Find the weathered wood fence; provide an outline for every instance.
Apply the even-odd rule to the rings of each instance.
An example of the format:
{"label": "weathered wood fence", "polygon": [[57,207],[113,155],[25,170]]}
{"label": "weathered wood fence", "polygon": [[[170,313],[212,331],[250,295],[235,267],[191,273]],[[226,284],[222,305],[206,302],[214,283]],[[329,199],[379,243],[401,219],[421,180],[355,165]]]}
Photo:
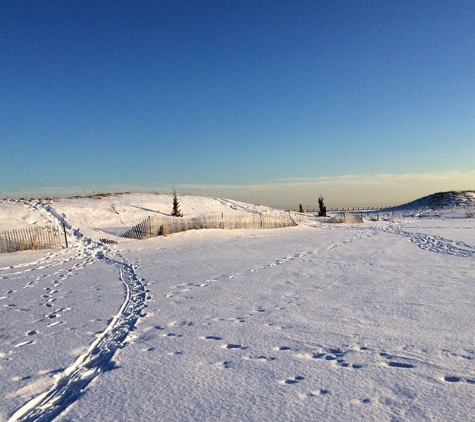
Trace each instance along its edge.
{"label": "weathered wood fence", "polygon": [[52,249],[61,248],[61,231],[59,226],[50,225],[48,226],[37,226],[0,232],[0,252],[13,252],[27,250]]}
{"label": "weathered wood fence", "polygon": [[279,228],[295,226],[296,224],[290,215],[275,216],[263,214],[221,214],[219,215],[205,216],[193,218],[171,217],[166,217],[158,216],[148,217],[140,223],[133,227],[124,234],[123,237],[138,239],[143,239],[195,229],[264,229]]}

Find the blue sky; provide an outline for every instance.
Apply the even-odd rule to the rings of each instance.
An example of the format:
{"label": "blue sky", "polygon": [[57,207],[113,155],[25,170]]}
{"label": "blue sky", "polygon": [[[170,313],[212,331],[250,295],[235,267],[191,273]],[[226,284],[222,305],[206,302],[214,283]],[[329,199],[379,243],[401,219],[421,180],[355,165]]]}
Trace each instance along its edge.
{"label": "blue sky", "polygon": [[315,205],[321,193],[330,206],[395,204],[437,191],[455,189],[475,189],[475,4],[471,1],[226,1],[33,1],[0,2],[0,138],[2,146],[0,196],[30,195],[37,196],[131,189],[151,189],[215,195],[289,208],[299,204]]}

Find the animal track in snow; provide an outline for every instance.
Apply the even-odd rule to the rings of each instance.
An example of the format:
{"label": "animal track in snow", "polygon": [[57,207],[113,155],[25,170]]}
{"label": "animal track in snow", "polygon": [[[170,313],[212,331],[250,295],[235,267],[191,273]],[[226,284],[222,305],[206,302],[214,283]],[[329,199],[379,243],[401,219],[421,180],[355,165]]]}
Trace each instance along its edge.
{"label": "animal track in snow", "polygon": [[282,346],[274,348],[274,350],[281,351],[288,351],[292,350],[292,348],[287,346]]}
{"label": "animal track in snow", "polygon": [[213,340],[217,341],[222,340],[222,338],[217,336],[205,336],[207,337],[202,337],[203,339],[208,340]]}
{"label": "animal track in snow", "polygon": [[305,377],[301,376],[296,376],[296,377],[283,380],[280,380],[279,383],[283,385],[291,385],[296,384],[305,379]]}
{"label": "animal track in snow", "polygon": [[174,337],[179,338],[183,337],[183,335],[174,333],[170,333],[166,334],[163,334],[164,337]]}
{"label": "animal track in snow", "polygon": [[475,257],[475,246],[467,244],[465,242],[446,239],[440,236],[423,234],[424,233],[416,233],[403,230],[399,225],[393,224],[382,228],[382,231],[403,236],[409,238],[410,241],[422,249],[441,254],[446,254],[464,257]]}
{"label": "animal track in snow", "polygon": [[277,359],[276,357],[263,355],[254,356],[250,355],[252,356],[247,356],[243,357],[243,360],[253,360],[269,362],[273,361]]}
{"label": "animal track in snow", "polygon": [[446,382],[451,383],[455,383],[464,382],[468,384],[475,385],[475,379],[462,377],[450,375],[451,376],[446,376],[442,379]]}
{"label": "animal track in snow", "polygon": [[415,367],[415,366],[411,364],[404,363],[393,361],[391,361],[386,364],[390,367],[398,368],[411,369]]}
{"label": "animal track in snow", "polygon": [[327,389],[318,389],[320,390],[315,390],[310,392],[308,395],[308,396],[313,397],[329,395],[331,394],[331,391]]}
{"label": "animal track in snow", "polygon": [[[401,362],[393,359],[396,357],[385,352],[380,352],[379,355],[387,360],[388,360],[387,365],[387,366],[395,368],[410,369],[416,368],[413,364]],[[404,358],[399,358],[399,360],[403,359],[404,360],[408,360]]]}
{"label": "animal track in snow", "polygon": [[236,349],[243,350],[247,349],[247,347],[242,345],[233,343],[230,343],[223,346],[222,347],[226,349]]}

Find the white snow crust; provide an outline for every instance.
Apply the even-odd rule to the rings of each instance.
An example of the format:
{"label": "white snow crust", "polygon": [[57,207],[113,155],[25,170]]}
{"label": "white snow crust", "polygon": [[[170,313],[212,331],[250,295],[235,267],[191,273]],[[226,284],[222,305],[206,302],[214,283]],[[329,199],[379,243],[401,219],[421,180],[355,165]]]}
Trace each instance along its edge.
{"label": "white snow crust", "polygon": [[[268,230],[196,230],[140,241],[120,237],[126,230],[154,213],[171,213],[171,195],[139,194],[116,195],[73,199],[0,201],[0,231],[32,224],[65,222],[70,245],[69,249],[0,254],[0,421],[193,421],[470,421],[475,411],[475,218],[467,218],[465,209],[427,218],[405,212],[378,215],[379,221],[364,215],[365,223],[352,225],[331,224],[312,216],[295,215],[298,227]],[[276,210],[219,198],[178,196],[184,216],[237,212],[280,213]],[[117,241],[116,245],[102,243],[101,237]]]}

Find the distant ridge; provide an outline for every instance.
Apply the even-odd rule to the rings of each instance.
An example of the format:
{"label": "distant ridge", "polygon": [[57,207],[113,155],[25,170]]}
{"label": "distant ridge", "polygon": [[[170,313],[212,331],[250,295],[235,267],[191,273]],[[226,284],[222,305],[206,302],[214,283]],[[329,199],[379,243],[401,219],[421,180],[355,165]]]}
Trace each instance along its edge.
{"label": "distant ridge", "polygon": [[429,195],[405,204],[398,206],[389,208],[390,211],[404,211],[429,210],[434,211],[457,208],[470,209],[475,209],[475,191],[471,190],[466,191],[456,191],[440,192]]}

